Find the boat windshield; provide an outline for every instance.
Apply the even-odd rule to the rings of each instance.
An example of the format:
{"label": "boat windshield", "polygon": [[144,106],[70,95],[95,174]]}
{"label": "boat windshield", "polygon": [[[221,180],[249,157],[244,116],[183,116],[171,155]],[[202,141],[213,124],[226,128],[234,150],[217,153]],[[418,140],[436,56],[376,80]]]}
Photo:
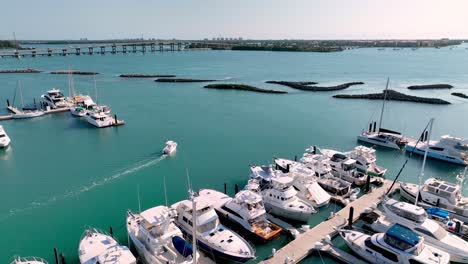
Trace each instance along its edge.
{"label": "boat windshield", "polygon": [[198,225],[198,231],[201,233],[203,233],[211,231],[217,227],[218,225],[218,219],[215,219],[211,221],[200,225]]}
{"label": "boat windshield", "polygon": [[6,137],[5,136],[5,134],[0,134],[0,138]]}
{"label": "boat windshield", "polygon": [[384,236],[384,241],[389,245],[393,247],[401,250],[406,251],[412,248],[416,249],[420,247],[414,247],[420,244],[424,244],[420,242],[420,237],[414,232],[410,229],[404,226],[398,224],[394,224],[390,229],[388,229]]}

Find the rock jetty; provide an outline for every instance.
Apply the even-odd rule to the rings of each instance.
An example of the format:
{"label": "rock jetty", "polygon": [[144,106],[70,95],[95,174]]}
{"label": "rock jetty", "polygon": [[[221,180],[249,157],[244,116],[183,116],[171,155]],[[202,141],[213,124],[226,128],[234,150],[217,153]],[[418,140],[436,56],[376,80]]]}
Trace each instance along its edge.
{"label": "rock jetty", "polygon": [[181,82],[185,83],[194,82],[211,82],[216,81],[218,80],[206,79],[195,79],[177,78],[159,78],[154,81],[156,82],[165,82],[174,83]]}
{"label": "rock jetty", "polygon": [[126,73],[124,74],[120,74],[119,77],[126,78],[169,78],[176,77],[176,75],[170,75],[152,74],[148,74],[130,73]]}
{"label": "rock jetty", "polygon": [[427,85],[415,85],[407,87],[407,89],[414,90],[434,89],[449,89],[453,88],[453,86],[448,84],[431,84]]}
{"label": "rock jetty", "polygon": [[256,92],[263,93],[282,94],[286,94],[287,92],[285,91],[271,90],[259,88],[247,85],[241,84],[210,84],[212,85],[207,85],[203,87],[206,88],[212,89],[229,90],[239,90]]}
{"label": "rock jetty", "polygon": [[270,83],[282,85],[287,86],[291,88],[300,90],[317,92],[318,91],[331,91],[342,90],[354,85],[361,85],[365,83],[361,82],[351,82],[338,85],[334,86],[312,86],[310,85],[317,84],[316,82],[300,82],[278,81],[268,81],[265,83]]}
{"label": "rock jetty", "polygon": [[94,72],[83,71],[73,70],[60,70],[58,71],[52,71],[49,73],[54,74],[67,74],[84,75],[96,75],[100,73]]}
{"label": "rock jetty", "polygon": [[453,92],[455,93],[451,93],[451,95],[466,99],[468,99],[468,95],[464,94],[465,93]]}
{"label": "rock jetty", "polygon": [[12,69],[0,70],[0,73],[39,73],[43,71],[31,68],[27,68],[25,69]]}
{"label": "rock jetty", "polygon": [[[451,103],[444,100],[436,98],[427,98],[408,95],[391,90],[387,90],[386,95],[387,100],[399,101],[414,102],[419,103],[434,104],[438,104],[445,105]],[[362,99],[379,100],[383,100],[385,91],[381,93],[365,94],[342,94],[334,95],[333,98],[356,99]]]}

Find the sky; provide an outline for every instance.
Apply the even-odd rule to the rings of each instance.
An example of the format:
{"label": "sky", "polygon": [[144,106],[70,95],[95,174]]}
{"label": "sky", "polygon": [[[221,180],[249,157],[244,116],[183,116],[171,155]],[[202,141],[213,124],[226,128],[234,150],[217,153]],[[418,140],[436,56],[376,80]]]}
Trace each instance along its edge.
{"label": "sky", "polygon": [[17,39],[78,39],[82,38],[95,39],[134,38],[138,37],[168,39],[199,39],[219,37],[242,37],[246,39],[418,39],[459,38],[468,39],[468,0],[237,0],[184,0],[170,1],[148,0],[81,0],[77,1],[61,0],[30,0],[22,1],[0,0],[0,39],[12,39],[15,31]]}

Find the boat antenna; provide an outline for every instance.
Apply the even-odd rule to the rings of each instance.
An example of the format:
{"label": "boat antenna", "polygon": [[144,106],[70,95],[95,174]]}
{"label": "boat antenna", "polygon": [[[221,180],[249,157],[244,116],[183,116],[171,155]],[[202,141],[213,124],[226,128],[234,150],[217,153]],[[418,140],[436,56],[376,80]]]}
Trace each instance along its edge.
{"label": "boat antenna", "polygon": [[383,102],[380,116],[378,130],[377,132],[380,133],[382,122],[384,112],[385,104],[387,96],[387,94],[389,83],[389,76],[387,79],[386,87],[383,93],[384,93]]}
{"label": "boat antenna", "polygon": [[422,142],[424,132],[427,131],[428,127],[429,127],[429,123],[428,123],[423,131],[423,132],[416,142],[402,166],[396,176],[392,183],[392,184],[388,190],[385,195],[387,195],[390,193],[394,186],[396,182],[399,178],[406,165],[412,156],[415,151],[416,147],[419,143],[421,140]]}
{"label": "boat antenna", "polygon": [[165,174],[163,178],[164,191],[165,199],[165,204],[167,208],[168,205],[167,193],[166,184],[166,179]]}
{"label": "boat antenna", "polygon": [[431,118],[429,122],[429,128],[428,135],[426,141],[426,148],[423,159],[423,162],[419,176],[419,180],[418,191],[416,195],[415,204],[416,205],[418,204],[419,194],[420,196],[420,191],[424,174],[425,165],[429,148],[430,139],[433,125],[434,119],[435,118]]}
{"label": "boat antenna", "polygon": [[141,213],[141,209],[140,196],[140,188],[138,183],[137,188],[138,205],[139,213]]}

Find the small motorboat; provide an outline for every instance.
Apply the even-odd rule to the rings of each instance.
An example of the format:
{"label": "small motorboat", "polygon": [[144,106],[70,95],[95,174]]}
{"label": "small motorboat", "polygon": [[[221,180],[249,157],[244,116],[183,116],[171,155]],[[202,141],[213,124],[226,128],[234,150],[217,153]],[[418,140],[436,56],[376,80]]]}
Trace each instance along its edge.
{"label": "small motorboat", "polygon": [[175,153],[177,149],[177,143],[173,141],[167,141],[166,144],[167,145],[163,148],[162,153],[165,155],[170,155]]}
{"label": "small motorboat", "polygon": [[0,124],[0,148],[7,148],[11,141],[9,137],[6,133],[2,126]]}

